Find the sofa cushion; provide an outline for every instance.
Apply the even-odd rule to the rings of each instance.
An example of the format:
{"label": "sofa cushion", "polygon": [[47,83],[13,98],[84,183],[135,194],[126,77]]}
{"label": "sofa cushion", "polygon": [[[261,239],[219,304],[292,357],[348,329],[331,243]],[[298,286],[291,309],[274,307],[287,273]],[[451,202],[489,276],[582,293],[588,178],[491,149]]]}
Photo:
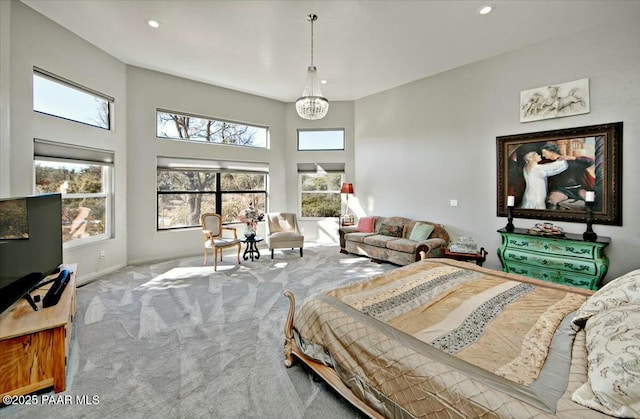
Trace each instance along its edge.
{"label": "sofa cushion", "polygon": [[356,242],[363,243],[365,238],[374,235],[374,233],[354,232],[350,233],[345,234],[345,240],[350,241]]}
{"label": "sofa cushion", "polygon": [[419,242],[408,239],[402,238],[397,239],[388,241],[386,245],[387,249],[408,253],[415,253],[416,247]]}
{"label": "sofa cushion", "polygon": [[421,242],[427,240],[428,238],[434,230],[434,225],[418,222],[413,227],[409,236],[409,239],[417,242]]}
{"label": "sofa cushion", "polygon": [[382,235],[398,238],[401,238],[403,234],[403,227],[401,226],[396,226],[385,224],[383,223],[380,228],[379,232],[378,233]]}
{"label": "sofa cushion", "polygon": [[383,248],[387,248],[387,242],[398,239],[395,237],[379,234],[373,234],[364,238],[363,242],[369,245]]}
{"label": "sofa cushion", "polygon": [[361,232],[372,233],[374,230],[374,217],[363,217],[359,219],[356,231]]}

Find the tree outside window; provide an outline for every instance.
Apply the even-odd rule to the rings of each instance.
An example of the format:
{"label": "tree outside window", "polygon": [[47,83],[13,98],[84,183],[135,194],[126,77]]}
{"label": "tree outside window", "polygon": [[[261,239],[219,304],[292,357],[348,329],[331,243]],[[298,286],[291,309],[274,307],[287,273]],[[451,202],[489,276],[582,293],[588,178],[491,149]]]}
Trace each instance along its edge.
{"label": "tree outside window", "polygon": [[98,164],[90,164],[70,162],[55,162],[43,160],[35,160],[36,178],[36,194],[53,193],[62,193],[62,216],[61,225],[64,243],[101,236],[108,236],[108,214],[109,210],[107,188],[109,167]]}
{"label": "tree outside window", "polygon": [[238,216],[247,208],[251,206],[262,212],[266,212],[266,173],[228,172],[223,173],[204,170],[198,171],[179,171],[158,169],[158,230],[193,227],[200,226],[202,214],[210,212],[220,214],[224,223],[230,223],[239,221]]}
{"label": "tree outside window", "polygon": [[341,204],[340,189],[343,181],[344,173],[299,173],[301,196],[301,217],[309,218],[324,217],[339,217],[341,213]]}

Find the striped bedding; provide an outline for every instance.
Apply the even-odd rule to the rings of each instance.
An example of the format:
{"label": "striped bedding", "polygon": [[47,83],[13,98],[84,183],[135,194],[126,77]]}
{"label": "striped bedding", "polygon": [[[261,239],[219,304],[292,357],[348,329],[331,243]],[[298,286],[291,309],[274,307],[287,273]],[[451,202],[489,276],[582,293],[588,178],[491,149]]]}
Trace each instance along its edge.
{"label": "striped bedding", "polygon": [[[294,334],[299,348],[307,355],[331,366],[358,396],[386,417],[469,417],[473,416],[504,417],[569,417],[577,410],[579,417],[600,416],[594,412],[563,401],[576,372],[571,370],[575,335],[569,324],[573,314],[587,298],[588,291],[553,285],[460,262],[442,259],[428,259],[395,270],[369,280],[319,294],[305,300],[294,321]],[[580,364],[577,371],[579,377],[587,367]]]}

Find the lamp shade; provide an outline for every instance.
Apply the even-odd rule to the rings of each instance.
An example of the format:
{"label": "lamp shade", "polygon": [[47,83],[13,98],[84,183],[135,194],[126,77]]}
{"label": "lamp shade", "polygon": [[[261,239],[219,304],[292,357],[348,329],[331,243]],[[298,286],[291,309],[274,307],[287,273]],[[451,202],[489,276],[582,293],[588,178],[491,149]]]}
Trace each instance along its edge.
{"label": "lamp shade", "polygon": [[351,183],[343,183],[341,189],[341,193],[349,194],[353,194],[354,192],[353,184]]}

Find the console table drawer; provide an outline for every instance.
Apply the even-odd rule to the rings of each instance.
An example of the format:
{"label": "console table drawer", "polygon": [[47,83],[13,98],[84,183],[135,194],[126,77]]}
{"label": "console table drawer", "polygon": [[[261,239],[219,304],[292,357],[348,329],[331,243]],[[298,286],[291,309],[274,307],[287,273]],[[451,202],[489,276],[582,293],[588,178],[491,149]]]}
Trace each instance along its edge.
{"label": "console table drawer", "polygon": [[560,284],[589,289],[597,289],[596,285],[597,277],[581,276],[581,275],[565,271],[541,268],[529,265],[525,265],[512,262],[506,265],[505,269],[507,272],[521,275],[546,281]]}

